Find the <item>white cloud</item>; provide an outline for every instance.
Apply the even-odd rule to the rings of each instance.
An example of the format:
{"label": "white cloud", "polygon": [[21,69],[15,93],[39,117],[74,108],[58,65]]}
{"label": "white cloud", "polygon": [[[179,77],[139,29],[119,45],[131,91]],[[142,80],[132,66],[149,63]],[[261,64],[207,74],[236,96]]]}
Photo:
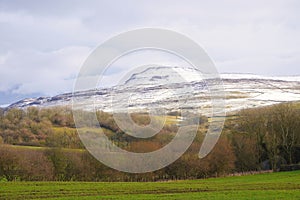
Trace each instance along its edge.
{"label": "white cloud", "polygon": [[25,94],[36,93],[40,93],[48,95],[53,95],[62,92],[72,91],[73,81],[81,65],[91,51],[91,48],[85,47],[71,46],[56,51],[46,52],[41,52],[30,50],[19,51],[15,52],[11,51],[5,61],[5,62],[0,65],[0,74],[1,80],[0,91],[4,92],[10,90],[14,93]]}
{"label": "white cloud", "polygon": [[[61,1],[55,0],[50,2],[40,1],[18,1],[0,0],[0,7],[0,92],[10,92],[22,94],[41,93],[47,95],[57,94],[71,89],[73,83],[72,79],[78,71],[80,66],[92,49],[105,40],[116,34],[132,29],[147,27],[161,27],[181,32],[197,42],[204,47],[221,72],[233,72],[256,73],[272,75],[289,75],[300,74],[300,22],[300,1],[295,0],[239,1],[235,0],[203,1],[192,0],[188,1],[172,0],[158,1],[141,1],[137,0],[115,1],[71,1],[65,0]],[[106,80],[111,79],[107,75]]]}

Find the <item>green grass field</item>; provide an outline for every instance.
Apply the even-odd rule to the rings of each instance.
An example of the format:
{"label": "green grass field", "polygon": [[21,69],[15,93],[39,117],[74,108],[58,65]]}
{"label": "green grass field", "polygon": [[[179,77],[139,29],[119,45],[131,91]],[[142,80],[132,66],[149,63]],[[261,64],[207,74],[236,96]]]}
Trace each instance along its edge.
{"label": "green grass field", "polygon": [[285,172],[234,177],[216,178],[201,180],[175,181],[163,182],[153,182],[139,183],[135,182],[127,183],[123,182],[107,183],[101,182],[97,183],[93,182],[10,182],[0,183],[0,199],[89,199],[279,199],[283,200],[288,199],[300,199],[300,171]]}

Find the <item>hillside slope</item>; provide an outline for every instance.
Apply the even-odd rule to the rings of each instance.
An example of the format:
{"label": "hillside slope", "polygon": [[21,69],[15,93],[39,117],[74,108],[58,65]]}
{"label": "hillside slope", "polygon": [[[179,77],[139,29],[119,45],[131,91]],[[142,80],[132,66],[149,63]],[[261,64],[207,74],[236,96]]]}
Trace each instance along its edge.
{"label": "hillside slope", "polygon": [[[108,112],[115,111],[120,111],[128,109],[142,111],[140,110],[163,108],[169,111],[181,109],[185,109],[207,115],[211,112],[211,105],[209,89],[205,81],[202,80],[200,72],[190,68],[170,67],[162,66],[160,67],[150,67],[140,72],[132,74],[123,84],[109,88],[104,88],[95,90],[83,91],[74,93],[74,98],[79,102],[83,104],[83,109],[88,110],[92,110],[95,102],[96,109]],[[226,99],[226,112],[241,110],[245,108],[259,107],[279,103],[300,100],[300,77],[296,76],[292,77],[270,77],[247,74],[222,74],[223,85],[219,85],[225,89]],[[71,105],[72,93],[67,93],[51,97],[45,97],[24,99],[9,106],[9,108],[17,107],[18,108],[25,108],[31,106],[48,107],[66,105]]]}

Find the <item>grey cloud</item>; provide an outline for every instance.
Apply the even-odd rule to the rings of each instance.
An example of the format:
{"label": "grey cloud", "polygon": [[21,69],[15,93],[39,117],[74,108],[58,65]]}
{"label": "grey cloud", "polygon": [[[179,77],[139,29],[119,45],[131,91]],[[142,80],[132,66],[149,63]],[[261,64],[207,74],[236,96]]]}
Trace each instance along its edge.
{"label": "grey cloud", "polygon": [[40,93],[48,95],[53,95],[59,92],[66,92],[71,90],[73,82],[71,79],[76,77],[81,64],[90,51],[90,49],[86,47],[68,47],[57,51],[45,52],[41,52],[29,50],[19,51],[15,52],[13,51],[9,53],[0,65],[0,73],[1,81],[0,92],[11,91],[12,93],[23,94]]}
{"label": "grey cloud", "polygon": [[[220,72],[255,73],[273,75],[291,75],[300,74],[300,37],[300,11],[300,2],[296,0],[238,1],[232,0],[210,1],[199,1],[195,0],[183,1],[178,0],[152,1],[129,0],[121,1],[96,1],[62,0],[46,1],[30,0],[26,1],[18,0],[14,1],[6,0],[0,0],[0,81],[0,92],[8,94],[24,95],[37,94],[55,94],[69,90],[72,84],[72,79],[78,71],[80,66],[92,49],[114,35],[131,29],[147,27],[157,27],[170,29],[183,33],[199,43],[208,53],[215,62]],[[10,99],[6,94],[0,98]]]}

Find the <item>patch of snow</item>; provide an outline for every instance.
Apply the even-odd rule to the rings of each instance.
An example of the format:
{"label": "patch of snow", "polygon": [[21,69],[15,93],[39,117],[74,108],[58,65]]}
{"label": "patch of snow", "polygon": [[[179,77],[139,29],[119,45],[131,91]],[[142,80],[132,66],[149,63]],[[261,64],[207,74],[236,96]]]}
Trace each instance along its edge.
{"label": "patch of snow", "polygon": [[222,79],[254,79],[271,80],[289,81],[291,81],[300,82],[300,76],[267,76],[251,74],[232,74],[228,73],[228,74],[225,73],[220,75]]}
{"label": "patch of snow", "polygon": [[2,104],[4,105],[0,105],[0,108],[5,108],[9,106],[11,104]]}

